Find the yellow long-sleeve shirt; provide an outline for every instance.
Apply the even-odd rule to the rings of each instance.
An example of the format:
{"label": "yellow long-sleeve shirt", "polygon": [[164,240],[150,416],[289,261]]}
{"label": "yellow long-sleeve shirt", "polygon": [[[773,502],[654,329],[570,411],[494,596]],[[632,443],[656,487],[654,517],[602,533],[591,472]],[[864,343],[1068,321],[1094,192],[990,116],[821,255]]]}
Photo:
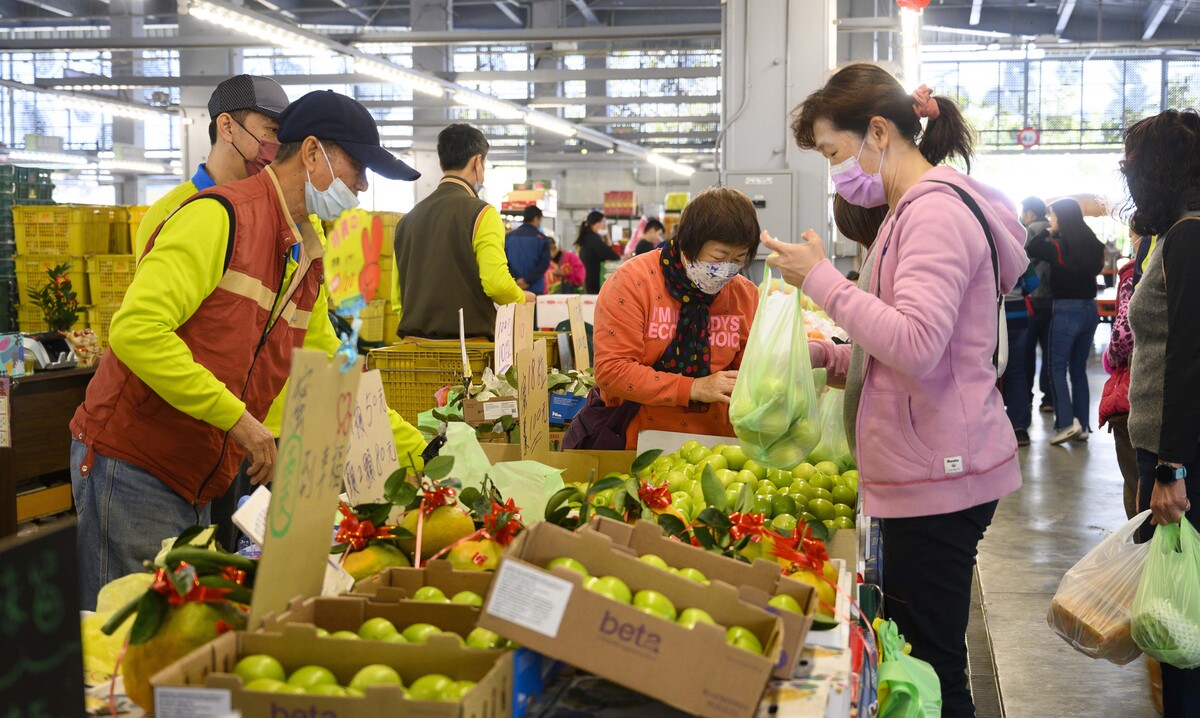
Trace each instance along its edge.
{"label": "yellow long-sleeve shirt", "polygon": [[[490,206],[484,210],[478,223],[472,246],[478,264],[481,284],[485,294],[499,305],[525,302],[525,294],[516,283],[509,270],[505,248],[505,227],[498,211]],[[400,272],[394,266],[392,276],[392,307],[398,316],[403,317],[399,281]]]}
{"label": "yellow long-sleeve shirt", "polygon": [[[110,342],[117,355],[162,398],[186,414],[228,431],[245,410],[244,404],[206,369],[192,360],[191,353],[174,332],[189,318],[220,281],[228,239],[228,216],[219,202],[196,201],[172,215],[182,202],[195,193],[196,181],[182,184],[155,203],[146,214],[137,236],[139,258],[162,218],[147,228],[155,216],[170,218],[156,240],[154,250],[140,261],[135,279],[110,328]],[[328,297],[326,287],[321,286],[305,336],[303,347],[323,352],[332,357],[341,344],[328,317]],[[389,420],[401,465],[414,469],[421,468],[420,455],[426,445],[422,433],[389,408]],[[280,436],[287,384],[273,402],[264,424],[276,437]],[[313,214],[309,221],[324,244],[321,222]],[[289,258],[284,280],[286,286],[298,264]]]}

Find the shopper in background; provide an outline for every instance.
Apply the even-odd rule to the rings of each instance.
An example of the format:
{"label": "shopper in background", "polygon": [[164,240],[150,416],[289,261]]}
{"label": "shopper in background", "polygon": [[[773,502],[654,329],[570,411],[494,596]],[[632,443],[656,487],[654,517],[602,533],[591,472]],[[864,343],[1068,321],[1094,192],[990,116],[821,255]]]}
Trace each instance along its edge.
{"label": "shopper in background", "polygon": [[[595,313],[595,372],[597,389],[587,403],[613,409],[634,401],[637,409],[624,426],[625,449],[635,449],[639,430],[648,429],[725,436],[734,435],[728,417],[728,404],[758,301],[755,284],[739,274],[756,254],[760,229],[755,209],[747,196],[734,189],[714,188],[702,192],[684,209],[676,236],[662,245],[661,250],[635,257],[621,267],[602,287]],[[590,417],[584,416],[580,425],[586,425]]]}
{"label": "shopper in background", "polygon": [[540,228],[543,217],[543,211],[535,205],[529,205],[523,209],[523,223],[508,234],[505,240],[505,249],[509,270],[518,287],[537,295],[546,293],[545,284],[545,276],[550,264],[550,242]]}
{"label": "shopper in background", "polygon": [[[1153,524],[1177,523],[1185,514],[1191,524],[1200,526],[1200,461],[1196,460],[1200,433],[1200,405],[1196,400],[1200,379],[1200,288],[1194,279],[1200,275],[1200,116],[1194,111],[1167,111],[1133,124],[1125,133],[1125,156],[1121,166],[1133,207],[1130,226],[1142,236],[1159,235],[1129,304],[1128,317],[1135,339],[1131,368],[1129,434],[1136,451],[1140,478],[1138,509],[1153,511]],[[1200,714],[1200,669],[1181,669],[1162,664],[1163,718],[1197,718]]]}
{"label": "shopper in background", "polygon": [[[280,148],[273,163],[258,175],[205,190],[183,203],[156,231],[110,328],[110,344],[72,421],[71,474],[77,515],[81,600],[85,610],[93,609],[99,589],[107,582],[138,570],[157,554],[162,540],[210,519],[210,501],[226,492],[244,456],[250,460],[249,476],[262,485],[272,479],[276,449],[272,434],[262,422],[289,374],[293,351],[304,343],[310,326],[314,324],[334,342],[322,282],[324,250],[308,219],[311,212],[328,221],[357,205],[357,194],[367,189],[366,167],[387,178],[412,180],[420,175],[381,147],[375,120],[359,102],[330,91],[316,91],[297,100],[280,116]],[[416,452],[425,445],[416,433]]]}
{"label": "shopper in background", "polygon": [[586,278],[586,271],[582,262],[578,256],[572,252],[562,249],[559,240],[551,236],[551,263],[546,275],[547,287],[547,294],[578,294],[584,285]]}
{"label": "shopper in background", "polygon": [[648,219],[643,229],[642,237],[636,247],[634,254],[638,255],[646,253],[658,248],[662,243],[664,239],[665,228],[660,220],[652,218]]}
{"label": "shopper in background", "polygon": [[1105,248],[1085,222],[1078,201],[1063,198],[1051,204],[1048,213],[1049,228],[1032,238],[1025,247],[1029,257],[1051,263],[1050,284],[1054,300],[1049,343],[1053,402],[1055,406],[1055,433],[1049,443],[1059,445],[1071,439],[1087,441],[1090,434],[1090,397],[1087,373],[1087,365],[1099,320],[1095,298],[1097,291],[1097,277],[1104,267]]}
{"label": "shopper in background", "polygon": [[[809,229],[797,245],[763,238],[787,281],[803,288],[850,336],[852,345],[810,341],[812,363],[846,384],[846,429],[860,469],[864,513],[882,518],[882,572],[885,610],[912,645],[912,654],[932,664],[941,682],[944,718],[975,716],[967,675],[966,632],[977,546],[993,516],[999,500],[1022,484],[1015,440],[996,386],[997,291],[1009,292],[1027,267],[1022,230],[1009,201],[999,191],[939,163],[956,156],[969,168],[974,134],[954,102],[923,87],[911,95],[884,68],[858,62],[842,69],[797,108],[792,127],[799,147],[818,150],[829,160],[837,193],[854,205],[892,208],[861,270],[860,288],[841,276],[825,255],[822,239]],[[988,243],[979,220],[956,191],[941,182],[960,188],[977,204],[993,236],[998,259],[999,289]]]}
{"label": "shopper in background", "polygon": [[199,191],[221,184],[243,179],[257,174],[273,160],[279,146],[277,136],[279,116],[289,104],[287,93],[272,78],[241,74],[218,83],[208,102],[210,121],[208,130],[211,148],[206,161],[199,164],[191,179],[168,192],[146,211],[133,242],[135,256],[140,259],[151,236],[166,217],[187,199]]}
{"label": "shopper in background", "polygon": [[874,242],[882,225],[888,214],[888,209],[886,205],[869,208],[856,206],[848,202],[840,195],[835,195],[833,205],[833,213],[835,224],[841,234],[863,247],[864,250],[869,250]]}
{"label": "shopper in background", "polygon": [[484,183],[486,158],[490,145],[477,128],[461,123],[448,126],[438,134],[437,151],[444,176],[433,192],[415,205],[398,223],[395,235],[395,258],[399,280],[398,336],[456,340],[460,335],[459,308],[463,309],[463,324],[467,337],[493,337],[497,305],[535,301],[533,293],[521,289],[510,273],[505,252],[505,227],[497,209],[478,197]]}
{"label": "shopper in background", "polygon": [[1028,297],[1039,285],[1039,277],[1031,263],[1012,291],[1005,295],[1004,302],[1008,342],[1008,363],[1001,382],[1006,411],[1019,447],[1030,446],[1029,428],[1032,418],[1031,390],[1024,360],[1029,338],[1030,316]]}
{"label": "shopper in background", "polygon": [[1138,474],[1136,452],[1130,440],[1128,428],[1130,365],[1133,351],[1134,337],[1128,323],[1128,306],[1138,279],[1135,272],[1138,262],[1136,258],[1142,244],[1149,242],[1130,229],[1130,235],[1135,258],[1128,261],[1118,272],[1119,277],[1115,316],[1113,321],[1109,346],[1103,356],[1104,367],[1110,375],[1103,388],[1099,409],[1099,427],[1107,423],[1115,441],[1118,464],[1124,480],[1124,505],[1127,518],[1132,518],[1137,512]]}
{"label": "shopper in background", "polygon": [[575,244],[575,247],[586,271],[585,294],[598,294],[600,290],[602,267],[603,263],[609,261],[620,261],[621,255],[613,246],[609,237],[605,215],[600,211],[592,210],[581,225]]}
{"label": "shopper in background", "polygon": [[[1024,358],[1010,356],[1010,362],[1023,360],[1026,371],[1030,407],[1032,412],[1034,379],[1037,378],[1037,385],[1042,395],[1039,409],[1043,413],[1053,413],[1052,388],[1050,375],[1049,333],[1053,310],[1053,298],[1050,286],[1050,263],[1033,258],[1032,263],[1038,278],[1038,287],[1030,294],[1030,320]],[[1022,201],[1020,221],[1026,230],[1026,243],[1050,227],[1046,215],[1046,205],[1040,198],[1031,196]],[[1037,361],[1037,352],[1040,346],[1043,361],[1039,371]]]}

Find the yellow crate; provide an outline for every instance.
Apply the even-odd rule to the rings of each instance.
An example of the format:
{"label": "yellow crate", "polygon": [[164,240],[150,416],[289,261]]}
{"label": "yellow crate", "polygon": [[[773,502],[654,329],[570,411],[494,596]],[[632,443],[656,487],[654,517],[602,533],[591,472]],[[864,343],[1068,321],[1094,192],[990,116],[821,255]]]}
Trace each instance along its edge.
{"label": "yellow crate", "polygon": [[380,340],[386,343],[395,343],[398,339],[397,334],[399,319],[399,315],[392,311],[389,304],[384,314],[383,325],[383,338]]}
{"label": "yellow crate", "polygon": [[395,267],[393,258],[381,256],[379,263],[380,269],[380,278],[376,293],[376,300],[390,300],[392,293],[392,284],[393,274]]}
{"label": "yellow crate", "polygon": [[151,206],[131,206],[126,208],[129,215],[128,224],[128,233],[130,241],[130,248],[121,251],[132,251],[133,240],[136,239],[139,229],[145,215]]}
{"label": "yellow crate", "polygon": [[384,318],[387,301],[376,300],[369,303],[366,309],[359,313],[363,323],[359,333],[362,340],[369,342],[384,342]]}
{"label": "yellow crate", "polygon": [[32,303],[26,301],[17,307],[17,319],[19,332],[27,333],[35,333],[49,331],[49,327],[41,309]]}
{"label": "yellow crate", "polygon": [[108,343],[107,339],[110,325],[114,314],[119,310],[121,305],[119,304],[111,304],[99,305],[88,307],[87,315],[88,327],[92,329],[96,335],[101,345],[106,347]]}
{"label": "yellow crate", "polygon": [[97,304],[120,304],[132,280],[136,266],[136,258],[131,253],[119,254],[93,255],[86,258],[86,269],[91,301]]}
{"label": "yellow crate", "polygon": [[86,273],[86,261],[82,256],[33,254],[13,256],[19,295],[24,302],[29,290],[36,290],[50,281],[46,271],[62,264],[71,264],[71,269],[66,273],[71,282],[79,304],[87,304],[91,302],[89,286]]}
{"label": "yellow crate", "polygon": [[109,252],[111,244],[110,233],[110,224],[86,222],[85,223],[49,224],[22,224],[14,223],[14,231],[17,254],[70,255],[79,255],[103,253]]}
{"label": "yellow crate", "polygon": [[[436,407],[435,394],[448,385],[461,385],[463,379],[462,352],[459,342],[417,339],[404,339],[390,346],[372,350],[368,357],[368,368],[380,370],[386,399],[389,406],[411,423],[416,424],[419,414]],[[474,378],[478,379],[493,359],[495,343],[486,341],[468,341],[466,345],[468,358]],[[535,332],[535,338],[546,338],[548,366],[558,366],[557,332]]]}
{"label": "yellow crate", "polygon": [[47,224],[58,225],[88,223],[110,223],[125,215],[118,214],[119,207],[99,205],[21,205],[12,207],[13,224]]}
{"label": "yellow crate", "polygon": [[381,257],[392,257],[394,253],[395,230],[397,225],[404,215],[403,213],[379,211],[370,213],[373,215],[381,218],[383,230],[382,235]]}

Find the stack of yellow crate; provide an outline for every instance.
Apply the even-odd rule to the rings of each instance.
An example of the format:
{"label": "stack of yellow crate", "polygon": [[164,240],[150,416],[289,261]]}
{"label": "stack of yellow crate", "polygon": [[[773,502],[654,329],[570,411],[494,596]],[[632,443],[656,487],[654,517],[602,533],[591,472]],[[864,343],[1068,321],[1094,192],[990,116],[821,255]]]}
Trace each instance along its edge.
{"label": "stack of yellow crate", "polygon": [[131,252],[124,253],[100,254],[87,256],[87,276],[92,305],[88,310],[88,325],[96,334],[102,346],[107,346],[108,329],[113,316],[120,307],[125,293],[131,283],[136,267],[136,258]]}
{"label": "stack of yellow crate", "polygon": [[396,226],[404,215],[396,212],[376,212],[372,214],[381,217],[383,226],[380,262],[381,276],[377,297],[382,313],[382,335],[381,340],[386,346],[398,342],[396,334],[399,318],[393,308],[393,287],[395,267],[394,252],[394,243]]}

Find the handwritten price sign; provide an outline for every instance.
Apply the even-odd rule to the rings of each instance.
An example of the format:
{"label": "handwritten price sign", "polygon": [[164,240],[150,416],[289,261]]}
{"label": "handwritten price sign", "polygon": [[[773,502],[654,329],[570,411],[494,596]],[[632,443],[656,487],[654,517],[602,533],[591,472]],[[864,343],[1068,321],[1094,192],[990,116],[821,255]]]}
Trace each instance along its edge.
{"label": "handwritten price sign", "polygon": [[388,477],[399,468],[399,464],[380,372],[375,370],[362,374],[358,388],[353,415],[353,421],[347,450],[344,477],[345,488],[351,505],[384,501],[384,486]]}
{"label": "handwritten price sign", "polygon": [[376,298],[381,278],[381,250],[385,240],[382,219],[358,208],[342,213],[327,236],[328,248],[325,257],[326,284],[330,294],[330,303],[336,313],[350,313],[356,306],[360,309]]}

